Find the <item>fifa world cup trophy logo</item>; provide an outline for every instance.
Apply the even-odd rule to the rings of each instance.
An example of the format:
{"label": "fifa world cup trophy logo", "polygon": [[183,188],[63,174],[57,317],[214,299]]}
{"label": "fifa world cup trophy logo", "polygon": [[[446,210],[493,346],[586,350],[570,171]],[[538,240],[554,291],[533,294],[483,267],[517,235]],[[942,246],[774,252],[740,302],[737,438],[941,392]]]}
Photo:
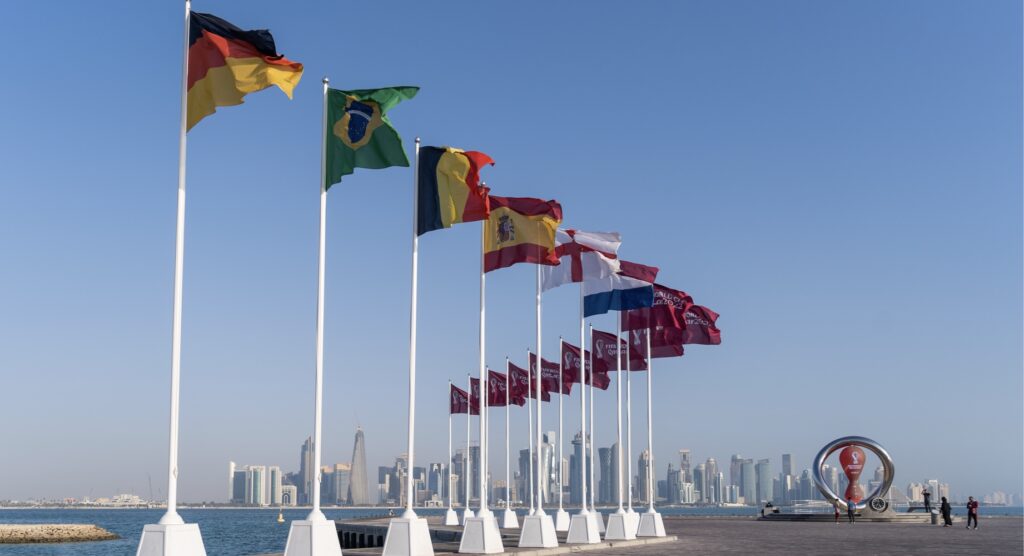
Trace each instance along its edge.
{"label": "fifa world cup trophy logo", "polygon": [[855,503],[860,503],[864,498],[864,491],[858,481],[864,467],[865,456],[864,452],[860,447],[854,446],[848,446],[841,451],[839,459],[842,468],[849,482],[849,484],[845,492],[845,496],[847,500],[851,500]]}

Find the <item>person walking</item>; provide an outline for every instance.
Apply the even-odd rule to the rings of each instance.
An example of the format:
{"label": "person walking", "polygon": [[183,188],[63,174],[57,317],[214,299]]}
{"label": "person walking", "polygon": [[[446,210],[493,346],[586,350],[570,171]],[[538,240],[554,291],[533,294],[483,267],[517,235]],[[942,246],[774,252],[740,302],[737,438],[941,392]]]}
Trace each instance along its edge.
{"label": "person walking", "polygon": [[922,492],[924,503],[924,508],[926,512],[930,514],[932,510],[931,503],[931,492],[925,487]]}
{"label": "person walking", "polygon": [[852,498],[848,498],[846,502],[847,502],[847,507],[848,523],[852,524],[855,523],[855,504]]}
{"label": "person walking", "polygon": [[838,502],[834,502],[833,504],[834,508],[834,523],[838,525],[839,523],[840,515],[840,511],[838,506]]}
{"label": "person walking", "polygon": [[967,528],[970,529],[971,527],[971,522],[973,519],[975,531],[978,527],[978,509],[979,505],[977,501],[973,499],[970,495],[966,506],[968,511],[967,522]]}
{"label": "person walking", "polygon": [[951,507],[946,497],[944,495],[941,499],[940,511],[944,521],[943,527],[952,527]]}

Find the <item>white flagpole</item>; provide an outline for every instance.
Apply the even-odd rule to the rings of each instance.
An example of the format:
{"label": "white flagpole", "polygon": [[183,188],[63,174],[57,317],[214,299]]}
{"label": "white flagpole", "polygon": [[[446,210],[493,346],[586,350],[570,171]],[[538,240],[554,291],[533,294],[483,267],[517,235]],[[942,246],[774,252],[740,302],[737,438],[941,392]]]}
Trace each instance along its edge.
{"label": "white flagpole", "polygon": [[586,415],[586,400],[585,381],[586,373],[584,357],[585,341],[584,293],[583,284],[581,281],[579,289],[580,294],[579,303],[580,327],[580,349],[581,385],[581,430],[582,442],[580,464],[581,475],[580,479],[581,485],[581,508],[580,515],[586,515],[589,513],[587,507],[587,438]]}
{"label": "white flagpole", "polygon": [[564,485],[562,460],[564,456],[563,449],[563,408],[564,388],[563,384],[564,364],[564,359],[561,355],[563,351],[563,339],[560,335],[559,342],[559,384],[558,427],[558,513],[563,512],[563,495]]}
{"label": "white flagpole", "polygon": [[510,409],[509,406],[510,402],[509,397],[509,360],[506,356],[506,386],[505,407],[506,411],[505,428],[506,452],[506,508],[511,508],[512,504],[511,498],[510,467],[510,451],[509,428]]}
{"label": "white flagpole", "polygon": [[[448,452],[449,456],[446,465],[448,470],[447,479],[447,487],[449,504],[448,509],[453,510],[451,482],[451,471],[452,449],[452,414],[449,406],[448,440]],[[451,403],[452,383],[449,378],[448,401],[450,407]]]}
{"label": "white flagpole", "polygon": [[616,431],[616,467],[617,473],[616,480],[618,509],[617,513],[623,513],[622,456],[622,369],[622,359],[621,357],[622,345],[620,337],[621,332],[621,311],[616,311],[617,318],[615,339],[616,343],[616,370],[617,374],[616,389],[616,404],[617,408]]}
{"label": "white flagpole", "polygon": [[627,513],[634,514],[633,500],[632,449],[631,406],[631,353],[630,349],[632,340],[629,331],[627,331],[626,352],[626,416],[627,448],[626,452],[627,470],[627,488],[628,492],[627,501]]}
{"label": "white flagpole", "polygon": [[[590,370],[589,371],[590,380],[589,391],[589,427],[591,440],[590,445],[590,460],[591,464],[590,483],[590,505],[592,510],[596,513],[596,496],[595,479],[596,473],[595,468],[599,466],[594,456],[595,452],[596,437],[594,431],[594,380],[593,357],[593,326],[591,323],[589,327],[591,342],[589,361]],[[582,351],[581,356],[587,352]]]}
{"label": "white flagpole", "polygon": [[406,488],[406,496],[407,504],[402,518],[411,520],[417,517],[413,508],[415,500],[414,479],[415,408],[416,357],[417,335],[418,275],[418,186],[420,139],[418,136],[415,140],[415,160],[413,174],[412,241],[410,325],[409,370],[408,411],[408,442],[407,446],[408,464],[408,477]]}
{"label": "white flagpole", "polygon": [[647,418],[649,459],[647,467],[647,476],[648,496],[649,506],[648,513],[655,513],[654,505],[653,468],[654,464],[653,449],[652,414],[652,368],[651,345],[650,337],[652,331],[648,329],[645,334],[646,338],[647,362]]}
{"label": "white flagpole", "polygon": [[315,396],[314,437],[313,445],[316,470],[313,487],[312,500],[313,508],[306,519],[310,521],[325,521],[326,519],[320,508],[322,451],[321,446],[322,435],[323,353],[325,288],[326,216],[327,199],[326,176],[326,139],[327,117],[327,95],[329,80],[325,77],[323,81],[323,100],[321,166],[320,195],[320,214],[318,268],[318,287],[316,329]]}
{"label": "white flagpole", "polygon": [[537,508],[536,515],[544,516],[542,487],[541,474],[543,468],[541,460],[542,454],[541,445],[542,411],[541,377],[542,373],[542,345],[541,341],[542,325],[542,308],[541,304],[542,292],[542,282],[541,267],[537,263],[536,268],[536,336],[537,364],[535,384],[537,399],[536,446],[537,468]]}
{"label": "white flagpole", "polygon": [[486,448],[488,444],[487,439],[487,399],[489,392],[489,384],[485,361],[486,340],[485,317],[485,302],[486,296],[485,283],[486,219],[481,224],[480,285],[479,339],[480,407],[480,424],[479,428],[480,444],[480,458],[481,464],[479,472],[480,506],[478,516],[483,517],[491,513],[488,507],[486,478],[487,472]]}
{"label": "white flagpole", "polygon": [[[528,391],[527,399],[528,407],[528,439],[529,461],[529,470],[528,485],[530,506],[529,515],[533,515],[536,511],[534,493],[535,495],[534,458],[534,447],[533,436],[534,432],[533,419],[533,397],[529,392],[533,387],[530,383],[532,376],[529,370],[529,365],[527,365]],[[527,352],[527,362],[529,362],[530,351],[528,347]],[[538,398],[538,405],[540,401]]]}

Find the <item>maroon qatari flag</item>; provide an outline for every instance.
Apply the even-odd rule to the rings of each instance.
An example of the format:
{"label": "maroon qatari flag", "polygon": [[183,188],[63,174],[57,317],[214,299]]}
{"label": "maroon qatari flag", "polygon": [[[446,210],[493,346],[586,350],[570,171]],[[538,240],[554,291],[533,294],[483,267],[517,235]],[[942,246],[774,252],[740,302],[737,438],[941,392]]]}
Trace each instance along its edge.
{"label": "maroon qatari flag", "polygon": [[506,406],[506,375],[496,372],[492,370],[488,370],[489,375],[488,396],[488,407],[502,407]]}
{"label": "maroon qatari flag", "polygon": [[593,364],[596,373],[606,373],[617,370],[617,365],[621,365],[622,371],[627,369],[627,357],[631,358],[628,365],[631,370],[646,370],[646,364],[643,353],[635,348],[631,348],[628,354],[625,350],[627,344],[625,340],[619,338],[618,346],[622,349],[623,356],[621,360],[617,360],[616,338],[614,334],[594,329],[592,337],[592,344],[594,353]]}
{"label": "maroon qatari flag", "polygon": [[[452,384],[450,392],[450,414],[466,414],[470,409],[470,402],[467,392],[457,387]],[[479,406],[474,404],[472,408],[472,415],[479,415]]]}
{"label": "maroon qatari flag", "polygon": [[[581,374],[581,363],[580,348],[562,340],[562,363],[565,370],[567,379],[571,378],[572,382],[579,383]],[[596,372],[592,373],[594,386],[602,390],[607,390],[611,382],[607,372]],[[582,358],[583,362],[582,366],[587,370],[585,383],[589,386],[591,382],[590,375],[591,377],[590,369],[591,365],[590,351],[585,351]]]}
{"label": "maroon qatari flag", "polygon": [[693,299],[683,291],[671,289],[659,284],[654,284],[654,303],[652,307],[626,311],[622,313],[623,330],[656,329],[656,327],[683,329],[686,323],[685,314],[693,304]]}
{"label": "maroon qatari flag", "polygon": [[715,312],[703,306],[693,305],[685,312],[685,327],[681,332],[681,343],[688,344],[720,345],[721,341],[721,332],[716,326],[716,322],[719,315]]}
{"label": "maroon qatari flag", "polygon": [[470,379],[471,388],[470,389],[470,402],[472,407],[478,412],[474,414],[478,414],[480,406],[480,379],[472,377]]}
{"label": "maroon qatari flag", "polygon": [[[553,392],[557,393],[559,390],[559,374],[561,371],[557,362],[552,362],[543,358],[542,363],[542,372],[541,377],[542,387],[545,392]],[[563,376],[562,385],[562,394],[567,395],[571,394],[572,383],[567,376]],[[536,354],[530,353],[529,358],[532,372],[536,370]]]}
{"label": "maroon qatari flag", "polygon": [[[537,399],[535,383],[532,379],[531,373],[525,369],[520,368],[512,363],[508,363],[511,384],[510,395],[511,402],[520,406],[525,405],[527,397]],[[542,388],[542,401],[551,401],[550,392]]]}

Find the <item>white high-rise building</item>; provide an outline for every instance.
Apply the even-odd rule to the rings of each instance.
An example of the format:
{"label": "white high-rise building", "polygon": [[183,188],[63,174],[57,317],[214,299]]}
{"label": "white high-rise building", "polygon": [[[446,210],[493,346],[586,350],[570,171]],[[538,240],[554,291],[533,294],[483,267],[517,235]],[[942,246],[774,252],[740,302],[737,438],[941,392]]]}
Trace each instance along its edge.
{"label": "white high-rise building", "polygon": [[266,466],[249,466],[246,473],[246,492],[245,503],[255,505],[264,506],[268,505],[267,499],[266,484],[267,477]]}

